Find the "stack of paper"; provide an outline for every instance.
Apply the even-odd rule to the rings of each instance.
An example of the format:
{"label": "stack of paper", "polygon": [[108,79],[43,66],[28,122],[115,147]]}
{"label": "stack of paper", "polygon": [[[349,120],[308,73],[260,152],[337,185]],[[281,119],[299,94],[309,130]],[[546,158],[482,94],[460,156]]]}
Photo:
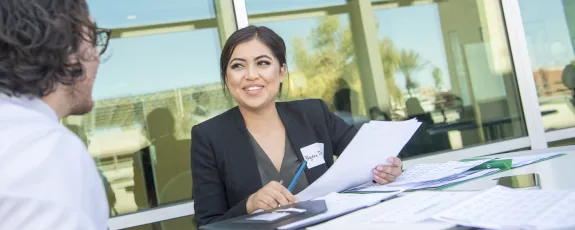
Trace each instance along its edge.
{"label": "stack of paper", "polygon": [[413,188],[412,189],[436,188],[456,183],[465,181],[484,176],[492,174],[501,171],[500,169],[489,169],[485,170],[470,170],[460,174],[440,180],[427,182]]}
{"label": "stack of paper", "polygon": [[373,192],[388,191],[409,190],[440,187],[449,184],[471,179],[499,171],[499,169],[481,170],[469,170],[490,160],[488,159],[474,161],[464,162],[452,161],[444,163],[419,164],[405,171],[396,181],[386,185],[380,185],[371,183],[363,186],[357,187],[351,190],[357,192]]}
{"label": "stack of paper", "polygon": [[552,153],[550,154],[539,154],[524,156],[511,157],[503,158],[498,158],[501,159],[511,159],[512,161],[512,167],[514,168],[519,167],[537,162],[542,160],[551,158],[556,157],[563,154],[559,153]]}
{"label": "stack of paper", "polygon": [[330,167],[328,171],[296,196],[298,201],[304,201],[324,196],[333,192],[340,192],[346,190],[373,180],[373,175],[372,170],[378,165],[391,165],[388,161],[388,157],[396,157],[404,146],[410,139],[419,127],[421,123],[414,119],[406,121],[398,122],[376,121],[371,121],[363,125],[359,131],[334,164]]}
{"label": "stack of paper", "polygon": [[494,229],[571,229],[575,228],[575,192],[569,191],[537,190],[521,190],[513,189],[501,186],[496,186],[458,204],[434,216],[434,219],[465,226]]}

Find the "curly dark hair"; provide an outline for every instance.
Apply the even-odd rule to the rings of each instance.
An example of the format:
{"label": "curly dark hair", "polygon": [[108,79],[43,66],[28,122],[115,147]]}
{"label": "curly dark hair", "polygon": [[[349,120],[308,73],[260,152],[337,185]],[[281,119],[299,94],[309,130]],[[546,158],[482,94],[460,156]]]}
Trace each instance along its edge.
{"label": "curly dark hair", "polygon": [[[24,94],[43,97],[53,92],[57,83],[68,85],[74,85],[76,81],[84,75],[83,67],[79,60],[86,58],[78,49],[82,41],[95,42],[96,25],[90,19],[90,14],[85,0],[1,0],[0,7],[0,92],[12,96],[18,96]],[[88,37],[85,31],[86,27],[89,32]],[[72,56],[76,60],[70,60]]]}

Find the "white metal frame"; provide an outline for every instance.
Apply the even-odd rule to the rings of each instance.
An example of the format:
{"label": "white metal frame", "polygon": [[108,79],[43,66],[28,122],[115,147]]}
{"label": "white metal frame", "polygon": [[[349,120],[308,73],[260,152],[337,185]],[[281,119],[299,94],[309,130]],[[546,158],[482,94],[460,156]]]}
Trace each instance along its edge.
{"label": "white metal frame", "polygon": [[233,0],[234,9],[236,17],[236,22],[238,29],[240,29],[249,26],[247,9],[246,7],[245,0]]}
{"label": "white metal frame", "polygon": [[516,75],[517,82],[527,129],[532,149],[540,149],[547,148],[547,142],[539,105],[539,101],[529,55],[528,54],[528,49],[518,0],[501,0],[510,47],[512,54]]}
{"label": "white metal frame", "polygon": [[574,138],[575,136],[575,127],[571,128],[569,128],[558,130],[550,131],[546,133],[546,137],[548,142],[552,142],[559,141],[567,139]]}
{"label": "white metal frame", "polygon": [[[540,149],[547,149],[547,142],[558,141],[575,137],[575,128],[552,131],[545,133],[541,117],[538,98],[530,61],[527,50],[527,46],[518,0],[501,0],[507,32],[515,69],[523,111],[528,132],[528,136],[494,143],[490,143],[458,150],[411,159],[404,162],[406,167],[423,162],[440,162],[493,154],[525,148]],[[120,216],[109,219],[108,223],[110,230],[127,228],[193,215],[194,213],[194,201],[189,201],[178,204]],[[244,28],[249,25],[245,0],[232,0],[238,29]]]}
{"label": "white metal frame", "polygon": [[128,214],[108,219],[108,226],[110,230],[122,229],[144,225],[158,222],[177,218],[187,216],[194,215],[194,201],[173,205],[166,207],[162,207],[145,211]]}

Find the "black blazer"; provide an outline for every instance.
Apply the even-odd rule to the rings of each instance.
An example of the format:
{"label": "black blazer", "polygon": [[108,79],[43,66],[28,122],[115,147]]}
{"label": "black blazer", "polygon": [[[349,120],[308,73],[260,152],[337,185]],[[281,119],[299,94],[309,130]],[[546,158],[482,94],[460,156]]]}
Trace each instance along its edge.
{"label": "black blazer", "polygon": [[[191,151],[192,159],[193,193],[195,212],[195,218],[199,226],[247,214],[246,206],[247,198],[263,187],[260,176],[253,148],[249,139],[249,134],[239,108],[235,107],[223,113],[192,128],[192,140]],[[324,143],[324,156],[326,164],[316,166],[305,171],[310,184],[323,175],[333,163],[333,155],[339,156],[347,145],[351,142],[358,130],[328,110],[327,106],[322,100],[314,99],[276,103],[276,107],[287,132],[292,145],[299,159],[304,159],[300,149],[314,143]]]}

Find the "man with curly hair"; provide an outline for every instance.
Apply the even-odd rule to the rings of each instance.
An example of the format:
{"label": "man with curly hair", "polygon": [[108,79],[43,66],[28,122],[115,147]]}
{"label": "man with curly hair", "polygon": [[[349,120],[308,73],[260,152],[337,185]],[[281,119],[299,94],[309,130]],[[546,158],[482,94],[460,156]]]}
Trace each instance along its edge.
{"label": "man with curly hair", "polygon": [[90,112],[93,106],[91,93],[101,54],[107,45],[110,31],[97,28],[90,14],[85,0],[0,0],[0,229],[56,229],[60,230],[75,229],[106,229],[109,212],[104,188],[95,164],[82,141],[70,131],[60,124],[59,120],[70,115],[81,115]]}

